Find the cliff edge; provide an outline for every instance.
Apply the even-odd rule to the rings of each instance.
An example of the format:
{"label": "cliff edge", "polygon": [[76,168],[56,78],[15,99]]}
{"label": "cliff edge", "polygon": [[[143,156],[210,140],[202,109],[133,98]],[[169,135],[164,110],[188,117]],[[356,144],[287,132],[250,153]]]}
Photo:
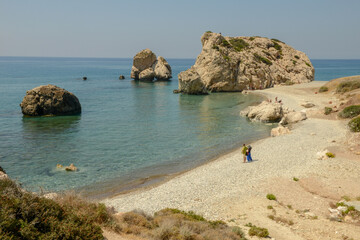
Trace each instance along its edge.
{"label": "cliff edge", "polygon": [[306,54],[293,48],[286,44],[276,39],[270,39],[262,37],[225,37],[218,33],[206,32],[201,38],[202,50],[195,63],[190,69],[189,69],[178,74],[180,92],[191,94],[205,94],[209,91],[217,92],[236,91],[240,91],[248,89],[262,89],[272,87],[279,84],[289,84],[309,82],[314,80],[314,68]]}

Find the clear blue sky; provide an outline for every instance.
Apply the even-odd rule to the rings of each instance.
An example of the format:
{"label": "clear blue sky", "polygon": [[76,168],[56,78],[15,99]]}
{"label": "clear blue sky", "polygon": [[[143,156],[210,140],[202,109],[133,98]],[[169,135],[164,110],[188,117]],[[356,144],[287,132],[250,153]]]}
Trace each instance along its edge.
{"label": "clear blue sky", "polygon": [[226,36],[262,36],[279,39],[299,50],[303,51],[311,58],[351,58],[360,59],[360,0],[251,0],[224,0],[220,1],[208,0],[186,0],[182,1],[168,0],[134,0],[128,1],[110,0],[0,0],[0,56],[48,56],[71,57],[133,57],[140,49],[149,48],[159,55],[169,58],[194,58],[201,52],[200,36],[206,31],[220,32]]}

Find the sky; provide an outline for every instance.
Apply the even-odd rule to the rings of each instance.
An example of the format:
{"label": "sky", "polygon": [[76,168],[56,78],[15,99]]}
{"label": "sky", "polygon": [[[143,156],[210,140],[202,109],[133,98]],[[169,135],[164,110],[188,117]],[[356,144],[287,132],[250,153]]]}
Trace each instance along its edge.
{"label": "sky", "polygon": [[243,0],[186,0],[182,1],[178,0],[70,0],[0,0],[0,56],[82,57],[131,58],[142,49],[149,48],[158,55],[168,58],[195,58],[201,51],[201,35],[207,31],[220,32],[225,36],[260,36],[278,39],[301,51],[305,52],[311,59],[360,59],[360,0],[354,0]]}

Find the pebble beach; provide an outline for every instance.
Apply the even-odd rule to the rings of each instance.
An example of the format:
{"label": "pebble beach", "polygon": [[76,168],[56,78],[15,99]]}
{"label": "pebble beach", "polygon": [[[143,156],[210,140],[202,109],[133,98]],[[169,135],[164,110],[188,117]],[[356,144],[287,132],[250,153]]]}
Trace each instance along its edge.
{"label": "pebble beach", "polygon": [[[360,179],[360,156],[340,157],[324,161],[317,159],[317,153],[326,149],[335,149],[346,142],[348,131],[345,121],[326,119],[315,113],[322,111],[327,102],[336,100],[333,96],[317,94],[314,92],[325,83],[317,81],[290,86],[281,86],[269,89],[253,91],[255,93],[264,95],[269,99],[280,98],[285,106],[298,111],[302,110],[308,112],[308,119],[290,126],[290,134],[266,138],[252,143],[252,156],[254,161],[250,163],[244,163],[240,148],[199,167],[179,175],[157,186],[142,189],[103,200],[106,205],[114,207],[116,211],[123,212],[140,209],[148,213],[153,213],[164,208],[177,208],[183,210],[196,212],[210,219],[219,219],[239,224],[251,220],[267,226],[271,233],[272,227],[275,239],[291,239],[285,237],[287,231],[279,231],[266,216],[266,209],[253,216],[245,213],[245,218],[243,211],[251,212],[254,207],[267,204],[266,194],[272,191],[278,191],[277,195],[284,195],[283,200],[292,202],[293,206],[304,205],[303,200],[291,198],[292,192],[293,177],[305,180],[302,184],[307,185],[305,179],[317,177],[314,183],[321,182],[326,186],[323,191],[329,190],[336,198],[346,194],[345,190],[350,188],[354,195],[360,195],[360,189],[359,185],[345,186],[340,190],[331,184],[335,180],[346,170],[343,180]],[[318,203],[322,204],[327,202],[326,196],[317,196],[314,192],[311,200],[315,197],[320,199],[315,203],[309,202],[311,208],[319,215],[323,214],[326,219],[326,206],[314,206]],[[306,234],[291,230],[294,239],[307,239]],[[304,101],[310,101],[316,105],[310,109],[306,109],[299,104]],[[308,188],[304,187],[296,193],[304,196],[301,191],[309,193]],[[354,231],[360,235],[360,230],[352,227],[346,231]],[[331,229],[331,224],[324,228]]]}

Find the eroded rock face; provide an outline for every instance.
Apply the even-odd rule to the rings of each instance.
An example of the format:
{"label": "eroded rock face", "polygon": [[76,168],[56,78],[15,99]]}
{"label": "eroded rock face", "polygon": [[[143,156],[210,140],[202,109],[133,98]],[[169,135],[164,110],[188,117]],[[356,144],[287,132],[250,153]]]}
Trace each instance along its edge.
{"label": "eroded rock face", "polygon": [[149,49],[144,49],[135,55],[133,60],[133,64],[131,72],[131,78],[138,80],[148,80],[146,81],[152,80],[155,78],[159,80],[169,80],[172,76],[171,68],[167,61],[163,57],[159,56],[157,59],[155,54]]}
{"label": "eroded rock face", "polygon": [[70,115],[77,114],[81,113],[81,106],[79,101],[77,97],[73,94],[61,88],[54,85],[47,85],[40,86],[26,92],[26,94],[20,106],[23,114],[29,116],[58,115]]}
{"label": "eroded rock face", "polygon": [[160,55],[157,59],[157,63],[156,61],[154,69],[155,74],[155,78],[159,80],[167,80],[171,78],[172,76],[172,71],[170,66],[166,60],[162,57]]}
{"label": "eroded rock face", "polygon": [[194,68],[189,69],[189,70],[182,72],[178,75],[179,81],[179,91],[182,92],[190,94],[207,94],[207,91],[204,84],[201,80],[200,76],[199,75]]}
{"label": "eroded rock face", "polygon": [[[300,83],[314,81],[314,69],[308,57],[303,52],[298,51],[278,40],[259,37],[223,37],[221,34],[208,32],[201,37],[203,47],[201,52],[192,68],[185,71],[193,71],[197,72],[206,89],[210,91],[214,91],[218,92],[225,91],[241,91],[247,89],[259,89],[268,88],[278,84],[288,83]],[[182,83],[181,72],[179,75],[179,90],[186,93],[186,89],[181,88]]]}

